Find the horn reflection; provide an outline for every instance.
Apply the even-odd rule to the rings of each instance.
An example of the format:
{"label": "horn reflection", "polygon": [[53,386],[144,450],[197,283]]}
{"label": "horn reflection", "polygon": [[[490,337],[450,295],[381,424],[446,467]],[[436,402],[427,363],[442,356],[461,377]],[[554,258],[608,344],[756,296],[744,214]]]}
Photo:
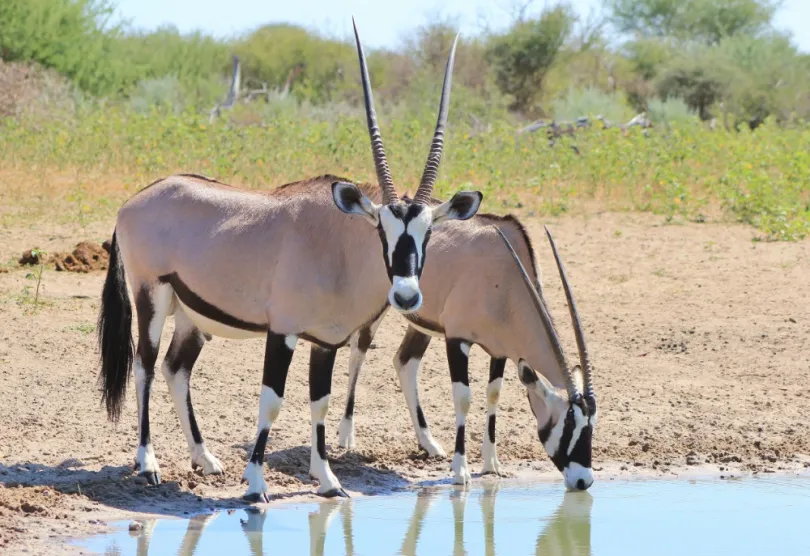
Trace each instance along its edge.
{"label": "horn reflection", "polygon": [[[441,543],[443,545],[452,539],[454,555],[465,555],[465,524],[467,531],[466,543],[480,547],[483,539],[484,553],[488,556],[497,554],[499,545],[502,553],[511,553],[516,542],[523,544],[534,542],[536,555],[591,556],[591,517],[593,498],[588,492],[566,492],[556,510],[546,518],[540,517],[541,528],[535,539],[516,539],[513,534],[505,535],[496,543],[496,504],[501,486],[499,482],[484,482],[482,490],[427,488],[417,491],[412,498],[412,507],[397,554],[408,556],[429,552]],[[344,554],[351,556],[355,555],[355,525],[361,535],[376,539],[379,532],[374,529],[376,521],[362,518],[355,524],[356,501],[347,498],[320,502],[308,515],[310,556],[324,556],[327,534],[336,535],[336,530],[329,528],[336,516],[340,516]],[[279,546],[272,527],[265,535],[265,522],[270,512],[285,512],[284,508],[248,508],[243,510],[230,510],[226,513],[245,512],[239,521],[253,556],[285,551],[293,546]],[[197,551],[206,526],[220,514],[196,515],[189,520],[177,554],[181,556],[193,556]],[[137,537],[137,556],[149,556],[157,519],[139,519],[140,529],[129,534]],[[469,497],[477,498],[482,526],[479,530],[474,515],[465,520]],[[158,536],[153,553],[166,553],[166,541]],[[382,553],[392,549],[397,545],[387,539],[378,546]],[[209,542],[215,545],[217,531],[211,531]],[[427,524],[432,524],[427,535],[423,535]],[[452,514],[452,531],[447,514]],[[523,529],[530,534],[532,527]],[[523,498],[519,504],[528,503]],[[503,503],[514,499],[506,498]],[[265,546],[265,536],[269,546]]]}

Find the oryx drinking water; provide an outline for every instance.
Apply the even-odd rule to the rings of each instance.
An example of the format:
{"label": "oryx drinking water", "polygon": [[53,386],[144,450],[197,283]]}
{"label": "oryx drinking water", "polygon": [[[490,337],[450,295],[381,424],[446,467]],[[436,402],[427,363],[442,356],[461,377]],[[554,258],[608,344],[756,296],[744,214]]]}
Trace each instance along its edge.
{"label": "oryx drinking water", "polygon": [[[446,220],[471,218],[477,210],[483,196],[477,192],[460,192],[441,206],[429,203],[439,166],[448,111],[455,42],[448,58],[436,128],[421,182],[413,200],[399,200],[388,167],[376,116],[364,53],[355,27],[368,126],[379,187],[358,186],[327,175],[282,186],[268,193],[243,190],[194,175],[178,175],[159,180],[135,195],[119,211],[112,240],[110,264],[102,295],[98,327],[104,400],[111,420],[119,417],[130,370],[134,360],[140,438],[135,465],[151,484],[159,482],[159,470],[150,439],[149,399],[162,329],[167,316],[174,314],[176,328],[162,368],[191,452],[192,464],[207,473],[222,473],[222,466],[205,446],[192,410],[189,386],[190,373],[205,341],[215,335],[231,338],[267,337],[257,435],[244,477],[249,483],[247,498],[265,500],[267,488],[262,469],[268,433],[281,408],[289,366],[298,337],[312,343],[309,374],[312,423],[311,472],[319,482],[319,493],[330,495],[343,493],[326,460],[324,421],[327,412],[335,353],[354,333],[382,315],[389,303],[404,314],[419,309],[423,301],[419,285],[432,225]],[[139,335],[137,349],[133,352],[127,282],[134,295]]]}
{"label": "oryx drinking water", "polygon": [[[487,421],[482,451],[484,473],[500,473],[495,441],[496,412],[507,358],[517,362],[520,379],[527,389],[529,404],[537,422],[539,438],[551,460],[562,473],[569,489],[585,490],[594,482],[591,467],[592,437],[597,415],[596,402],[591,379],[592,367],[581,324],[563,266],[550,232],[546,230],[567,298],[579,352],[580,365],[570,367],[543,297],[532,245],[521,223],[516,218],[479,214],[462,226],[449,224],[436,230],[428,250],[429,256],[442,261],[441,267],[427,267],[420,282],[425,294],[425,302],[420,311],[405,316],[410,326],[394,359],[419,444],[431,456],[445,456],[444,451],[432,436],[418,398],[417,377],[420,363],[432,336],[445,337],[456,415],[456,441],[452,465],[455,483],[464,484],[470,481],[465,445],[465,423],[470,404],[468,361],[471,346],[478,343],[491,357],[487,401]],[[378,323],[372,323],[363,343],[352,341],[347,402],[340,428],[339,445],[349,448],[355,444],[353,419],[357,378],[368,346]],[[521,259],[526,262],[531,274],[526,269]]]}

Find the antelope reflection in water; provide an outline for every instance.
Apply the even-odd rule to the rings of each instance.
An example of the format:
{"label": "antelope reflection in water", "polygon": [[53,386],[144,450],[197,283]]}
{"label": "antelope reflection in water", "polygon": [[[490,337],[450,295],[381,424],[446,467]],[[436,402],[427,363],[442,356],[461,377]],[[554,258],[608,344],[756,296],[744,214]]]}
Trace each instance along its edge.
{"label": "antelope reflection in water", "polygon": [[[551,556],[561,554],[569,556],[591,556],[591,513],[593,498],[586,492],[566,492],[558,508],[542,525],[536,540],[536,555]],[[453,555],[466,555],[464,531],[469,491],[461,488],[452,489],[426,488],[416,492],[412,513],[397,554],[408,556],[432,552],[427,538],[420,546],[420,539],[425,524],[430,522],[431,508],[443,497],[449,498],[453,519]],[[347,556],[355,555],[353,526],[355,501],[351,499],[335,499],[320,503],[308,516],[310,555],[324,556],[327,532],[335,517],[340,513],[344,550]],[[497,554],[498,543],[495,533],[497,495],[500,487],[498,483],[483,484],[483,493],[478,497],[484,538],[484,553],[488,556]],[[250,508],[246,510],[228,510],[228,514],[244,511],[246,516],[239,521],[248,542],[252,556],[261,556],[266,553],[264,527],[269,508]],[[197,515],[190,519],[180,547],[177,551],[178,556],[194,556],[205,527],[220,514]],[[142,527],[137,537],[137,556],[148,556],[150,544],[157,519],[138,520]],[[509,542],[502,541],[502,553],[510,553]],[[272,532],[267,532],[268,544],[272,543]],[[161,553],[165,552],[165,543],[160,543]],[[437,537],[431,536],[430,540],[435,541]],[[474,521],[466,521],[468,526]],[[471,534],[468,530],[468,542]]]}

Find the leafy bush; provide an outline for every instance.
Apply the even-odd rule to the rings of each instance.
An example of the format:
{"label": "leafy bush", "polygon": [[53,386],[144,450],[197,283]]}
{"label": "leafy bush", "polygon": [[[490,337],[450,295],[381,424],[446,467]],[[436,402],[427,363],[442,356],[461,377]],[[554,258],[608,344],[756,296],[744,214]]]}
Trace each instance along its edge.
{"label": "leafy bush", "polygon": [[665,100],[656,99],[652,99],[648,102],[647,109],[648,115],[651,120],[656,123],[684,123],[696,120],[696,115],[683,100],[676,98],[670,98]]}
{"label": "leafy bush", "polygon": [[141,81],[130,97],[130,104],[136,112],[143,113],[153,109],[178,113],[183,109],[183,101],[180,82],[176,76],[164,76],[166,77],[155,79],[149,79]]}
{"label": "leafy bush", "polygon": [[[594,126],[575,135],[579,154],[568,148],[549,148],[544,134],[522,134],[518,143],[513,122],[493,114],[487,129],[480,129],[459,110],[453,104],[437,191],[440,197],[460,188],[479,189],[486,195],[488,210],[509,210],[519,204],[543,213],[592,208],[653,211],[669,218],[700,218],[720,214],[758,227],[767,239],[798,239],[810,233],[810,192],[805,184],[810,171],[810,127],[780,128],[768,121],[755,131],[709,131],[694,120],[674,121],[668,130],[653,129],[647,137],[632,128],[627,134]],[[286,99],[282,110],[274,110],[273,104],[240,105],[229,113],[231,125],[208,125],[207,114],[193,111],[160,113],[154,110],[139,114],[126,105],[88,106],[72,118],[44,122],[24,116],[7,122],[0,137],[0,171],[13,175],[0,190],[0,221],[17,212],[27,218],[78,205],[80,209],[59,210],[59,219],[112,217],[123,200],[158,177],[177,172],[196,172],[259,189],[327,172],[359,180],[375,180],[363,109],[342,104],[312,105]],[[404,113],[399,106],[380,106],[380,122],[395,181],[412,192],[419,182],[435,120],[435,108],[424,114]]]}
{"label": "leafy bush", "polygon": [[3,0],[0,4],[0,55],[4,61],[33,61],[47,68],[52,68],[70,78],[81,88],[94,94],[108,94],[116,92],[119,84],[121,67],[109,55],[118,30],[104,25],[112,13],[112,5],[106,0]]}
{"label": "leafy bush", "polygon": [[562,5],[545,11],[536,19],[516,22],[510,30],[503,35],[492,37],[489,47],[488,56],[494,69],[498,85],[505,94],[511,95],[514,99],[511,107],[518,112],[529,112],[542,92],[545,78],[572,30],[575,17],[569,7]]}

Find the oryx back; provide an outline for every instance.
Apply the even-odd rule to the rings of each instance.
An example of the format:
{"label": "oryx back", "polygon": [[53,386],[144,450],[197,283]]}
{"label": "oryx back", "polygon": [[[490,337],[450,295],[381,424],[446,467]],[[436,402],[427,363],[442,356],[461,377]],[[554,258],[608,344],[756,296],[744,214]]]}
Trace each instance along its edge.
{"label": "oryx back", "polygon": [[[389,287],[376,232],[356,216],[347,216],[335,208],[330,187],[339,178],[324,176],[283,186],[268,193],[243,190],[197,176],[177,175],[156,182],[129,200],[120,211],[116,227],[121,254],[133,291],[160,283],[171,285],[176,300],[196,325],[206,334],[237,338],[264,335],[270,329],[277,333],[309,336],[319,342],[332,345],[344,343],[350,334],[384,308]],[[375,187],[364,187],[367,196],[380,196]]]}

